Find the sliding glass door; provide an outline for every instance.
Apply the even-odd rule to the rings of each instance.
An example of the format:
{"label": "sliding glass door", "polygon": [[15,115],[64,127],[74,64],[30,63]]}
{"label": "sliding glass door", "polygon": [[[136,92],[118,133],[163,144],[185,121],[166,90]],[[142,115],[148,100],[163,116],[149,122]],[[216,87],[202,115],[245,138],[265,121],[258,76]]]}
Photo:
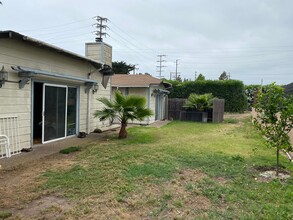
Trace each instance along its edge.
{"label": "sliding glass door", "polygon": [[65,138],[66,136],[75,135],[76,133],[76,128],[77,94],[77,89],[75,88],[64,86],[49,84],[44,84],[43,89],[43,110],[42,133],[42,143],[51,142],[49,141]]}

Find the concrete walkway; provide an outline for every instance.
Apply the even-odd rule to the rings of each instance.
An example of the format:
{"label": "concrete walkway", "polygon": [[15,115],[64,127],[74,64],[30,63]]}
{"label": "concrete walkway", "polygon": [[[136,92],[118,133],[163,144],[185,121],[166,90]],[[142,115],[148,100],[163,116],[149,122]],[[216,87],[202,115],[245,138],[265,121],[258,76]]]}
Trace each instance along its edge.
{"label": "concrete walkway", "polygon": [[[51,143],[34,145],[32,151],[28,152],[23,152],[20,154],[13,156],[9,158],[0,159],[0,170],[10,170],[22,165],[22,164],[41,159],[46,157],[57,153],[61,150],[73,146],[79,146],[91,144],[96,143],[100,141],[106,140],[108,136],[119,132],[119,125],[115,125],[109,130],[105,131],[102,133],[91,133],[85,138],[70,137],[63,140],[57,141]],[[158,121],[148,126],[155,127],[159,128],[169,123],[171,121]]]}

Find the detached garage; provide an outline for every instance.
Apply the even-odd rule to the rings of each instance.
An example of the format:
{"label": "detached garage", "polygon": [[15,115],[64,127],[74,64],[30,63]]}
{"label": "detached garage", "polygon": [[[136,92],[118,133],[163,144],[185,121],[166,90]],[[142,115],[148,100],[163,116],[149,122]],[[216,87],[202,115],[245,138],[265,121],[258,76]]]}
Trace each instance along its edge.
{"label": "detached garage", "polygon": [[163,81],[163,80],[156,78],[148,74],[139,74],[135,75],[121,74],[115,74],[112,78],[112,95],[117,90],[121,91],[123,95],[127,95],[132,94],[139,95],[145,97],[147,102],[147,107],[153,111],[154,115],[147,118],[142,122],[134,121],[134,123],[145,124],[150,124],[156,121],[160,120],[164,120],[168,118],[167,114],[168,112],[168,97],[169,91],[172,87],[172,85]]}

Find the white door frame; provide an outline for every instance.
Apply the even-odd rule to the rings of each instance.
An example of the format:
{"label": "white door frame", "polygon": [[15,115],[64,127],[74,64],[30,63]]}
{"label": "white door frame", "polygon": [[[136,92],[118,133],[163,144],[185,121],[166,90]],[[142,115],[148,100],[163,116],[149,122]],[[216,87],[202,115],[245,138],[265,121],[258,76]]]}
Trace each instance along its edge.
{"label": "white door frame", "polygon": [[[42,144],[53,142],[59,140],[65,139],[67,135],[67,104],[68,90],[68,86],[64,85],[52,84],[48,83],[44,83],[43,86],[43,95],[42,112]],[[46,86],[57,87],[65,88],[66,90],[65,107],[65,130],[64,137],[53,139],[48,141],[44,141],[45,125],[45,90]]]}

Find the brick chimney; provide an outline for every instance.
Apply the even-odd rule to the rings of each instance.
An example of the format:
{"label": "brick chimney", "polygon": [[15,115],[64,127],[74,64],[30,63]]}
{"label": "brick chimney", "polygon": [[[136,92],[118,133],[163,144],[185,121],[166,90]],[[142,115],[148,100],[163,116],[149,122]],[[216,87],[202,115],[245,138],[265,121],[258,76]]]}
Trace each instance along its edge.
{"label": "brick chimney", "polygon": [[107,44],[102,41],[98,42],[90,43],[86,43],[85,48],[85,56],[102,64],[106,64],[112,67],[112,46],[111,46]]}

